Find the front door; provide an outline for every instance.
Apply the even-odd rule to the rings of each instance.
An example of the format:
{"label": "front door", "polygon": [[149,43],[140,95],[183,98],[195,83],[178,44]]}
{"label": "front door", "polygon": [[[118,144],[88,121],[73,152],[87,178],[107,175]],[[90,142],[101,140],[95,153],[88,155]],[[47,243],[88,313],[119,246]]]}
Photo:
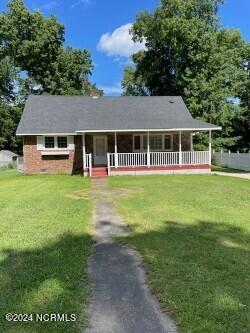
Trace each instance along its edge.
{"label": "front door", "polygon": [[94,155],[94,165],[107,165],[107,136],[95,136],[93,137]]}

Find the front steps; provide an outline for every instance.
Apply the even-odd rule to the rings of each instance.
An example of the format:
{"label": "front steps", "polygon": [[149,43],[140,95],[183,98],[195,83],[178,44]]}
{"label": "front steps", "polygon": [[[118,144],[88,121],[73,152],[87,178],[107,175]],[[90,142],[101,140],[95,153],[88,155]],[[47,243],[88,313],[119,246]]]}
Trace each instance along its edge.
{"label": "front steps", "polygon": [[93,167],[92,170],[92,177],[95,178],[103,178],[108,176],[108,171],[107,167]]}

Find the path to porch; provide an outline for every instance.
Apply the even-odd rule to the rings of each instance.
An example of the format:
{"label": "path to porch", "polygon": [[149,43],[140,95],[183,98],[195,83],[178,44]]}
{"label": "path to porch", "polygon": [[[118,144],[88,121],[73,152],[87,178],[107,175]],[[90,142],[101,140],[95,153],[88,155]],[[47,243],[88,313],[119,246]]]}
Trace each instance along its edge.
{"label": "path to porch", "polygon": [[92,191],[88,194],[95,198],[94,216],[95,238],[96,242],[95,251],[89,262],[89,270],[92,286],[92,299],[89,308],[89,327],[84,333],[148,333],[152,332],[163,333],[173,333],[177,332],[175,324],[167,315],[163,315],[156,300],[153,298],[145,284],[145,274],[142,267],[140,258],[136,252],[127,246],[112,241],[112,237],[126,235],[128,231],[126,224],[116,211],[112,199],[118,195],[125,195],[129,193],[125,190],[123,191],[115,190],[113,191],[108,188],[106,179],[92,179]]}

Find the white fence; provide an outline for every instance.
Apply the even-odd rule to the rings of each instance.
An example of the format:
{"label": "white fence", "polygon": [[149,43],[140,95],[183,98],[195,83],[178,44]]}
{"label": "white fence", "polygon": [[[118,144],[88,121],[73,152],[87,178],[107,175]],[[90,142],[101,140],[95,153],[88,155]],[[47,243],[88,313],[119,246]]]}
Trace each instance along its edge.
{"label": "white fence", "polygon": [[210,165],[210,156],[209,151],[190,151],[188,152],[150,152],[148,161],[148,153],[117,153],[117,158],[115,153],[108,154],[108,167],[132,167],[155,166],[164,166],[187,165]]}
{"label": "white fence", "polygon": [[17,171],[21,173],[25,172],[24,171],[24,158],[22,157],[17,157]]}
{"label": "white fence", "polygon": [[214,163],[219,166],[242,170],[246,171],[250,171],[250,153],[239,153],[221,152],[216,152],[218,153],[214,153],[213,158],[214,156]]}

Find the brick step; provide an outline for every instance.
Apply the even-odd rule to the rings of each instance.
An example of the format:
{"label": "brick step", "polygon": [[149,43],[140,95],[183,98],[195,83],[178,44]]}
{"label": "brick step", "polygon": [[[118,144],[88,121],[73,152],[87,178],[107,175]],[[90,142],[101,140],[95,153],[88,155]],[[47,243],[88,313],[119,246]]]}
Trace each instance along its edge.
{"label": "brick step", "polygon": [[100,178],[107,177],[108,175],[108,171],[106,167],[94,167],[92,170],[92,177],[95,178]]}

